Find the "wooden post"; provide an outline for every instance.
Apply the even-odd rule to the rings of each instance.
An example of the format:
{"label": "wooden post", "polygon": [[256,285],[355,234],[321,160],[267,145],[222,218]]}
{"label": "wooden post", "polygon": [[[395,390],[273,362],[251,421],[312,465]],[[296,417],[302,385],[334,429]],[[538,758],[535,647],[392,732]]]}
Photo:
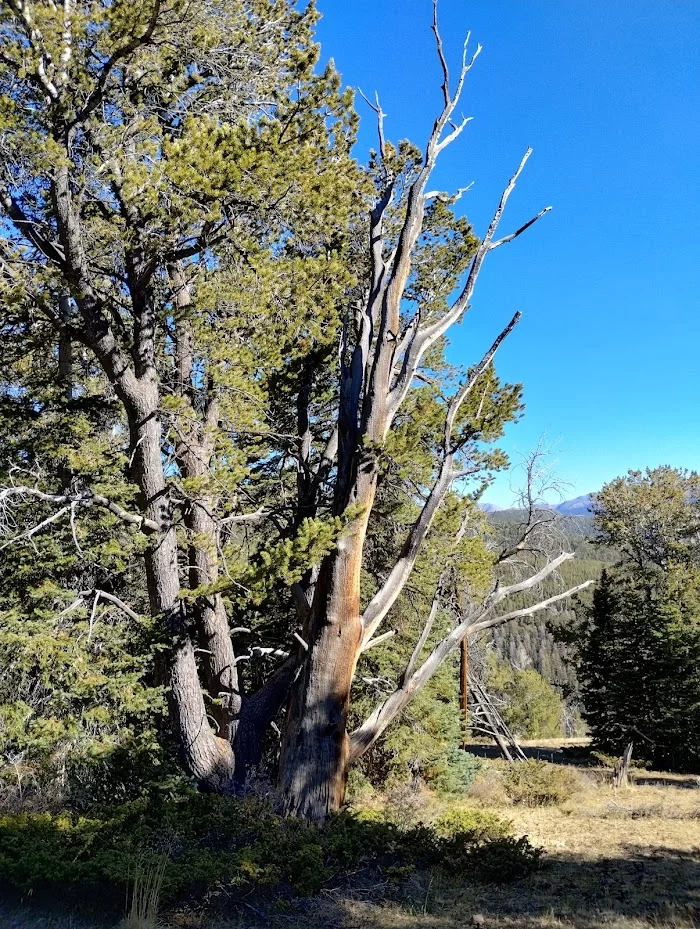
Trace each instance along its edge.
{"label": "wooden post", "polygon": [[460,666],[460,705],[462,721],[463,734],[462,747],[465,748],[470,734],[470,722],[468,702],[469,696],[469,645],[468,636],[461,641]]}

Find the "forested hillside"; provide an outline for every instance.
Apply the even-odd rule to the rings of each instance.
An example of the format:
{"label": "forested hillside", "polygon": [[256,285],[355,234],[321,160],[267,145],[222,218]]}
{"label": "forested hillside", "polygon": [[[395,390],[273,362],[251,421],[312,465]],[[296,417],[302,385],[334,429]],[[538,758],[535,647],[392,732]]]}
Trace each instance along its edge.
{"label": "forested hillside", "polygon": [[[535,616],[496,628],[484,637],[498,659],[515,669],[524,670],[534,668],[549,683],[553,685],[569,705],[580,709],[575,652],[567,632],[575,628],[580,619],[583,605],[590,602],[591,593],[585,590],[574,601],[558,602]],[[590,578],[598,579],[605,565],[615,562],[617,555],[615,550],[595,543],[596,532],[593,516],[565,516],[557,518],[554,531],[559,535],[566,550],[576,552],[576,559],[560,566],[561,578],[567,587],[579,584]],[[502,510],[490,514],[489,518],[497,532],[519,524],[523,518],[522,510]],[[514,608],[522,608],[534,602],[532,595],[521,594],[511,602]],[[543,583],[542,592],[547,598],[557,592],[557,581],[553,579]]]}

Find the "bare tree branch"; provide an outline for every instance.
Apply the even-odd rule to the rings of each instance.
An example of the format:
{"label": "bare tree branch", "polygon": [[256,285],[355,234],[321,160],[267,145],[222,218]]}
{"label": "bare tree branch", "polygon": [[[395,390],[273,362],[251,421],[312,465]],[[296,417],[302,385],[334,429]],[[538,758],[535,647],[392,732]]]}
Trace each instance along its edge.
{"label": "bare tree branch", "polygon": [[89,620],[88,633],[88,642],[90,642],[92,635],[97,608],[99,603],[100,595],[100,591],[95,591],[92,609]]}
{"label": "bare tree branch", "polygon": [[489,250],[493,250],[504,244],[511,242],[529,228],[543,216],[553,209],[550,205],[544,208],[535,216],[514,232],[490,244]]}
{"label": "bare tree branch", "polygon": [[95,494],[90,490],[59,494],[46,493],[34,487],[26,486],[11,486],[0,490],[0,508],[7,507],[13,497],[21,498],[34,498],[43,502],[59,504],[64,504],[61,510],[32,529],[2,546],[4,548],[23,537],[29,537],[49,523],[59,518],[73,506],[98,506],[106,509],[124,522],[136,526],[146,534],[160,531],[163,527],[154,521],[142,516],[129,512],[119,505],[100,494]]}
{"label": "bare tree branch", "polygon": [[375,90],[375,103],[372,103],[362,91],[359,87],[358,90],[359,94],[367,104],[375,113],[377,117],[377,127],[380,157],[383,163],[385,161],[386,145],[384,131],[384,119],[387,114],[383,112],[380,103],[378,94]]}
{"label": "bare tree branch", "polygon": [[532,606],[527,607],[494,617],[486,621],[473,623],[468,630],[470,635],[522,617],[530,616],[542,610],[559,601],[573,597],[578,593],[592,585],[595,581],[591,579],[573,587],[559,594],[553,596]]}
{"label": "bare tree branch", "polygon": [[125,602],[115,595],[105,591],[96,589],[95,592],[99,597],[112,603],[133,620],[138,622],[140,618],[138,614],[128,606]]}
{"label": "bare tree branch", "polygon": [[572,554],[564,553],[524,581],[505,587],[497,584],[489,595],[438,643],[420,667],[411,674],[403,676],[400,684],[351,735],[350,760],[355,761],[374,744],[390,723],[425,685],[442,665],[447,657],[460,643],[464,638],[482,629],[538,611],[551,603],[572,595],[592,583],[587,582],[561,594],[521,611],[516,611],[486,622],[482,621],[496,604],[511,594],[535,587],[556,570],[561,563],[572,558]]}
{"label": "bare tree branch", "polygon": [[33,541],[33,536],[41,531],[49,525],[57,521],[64,515],[69,512],[69,506],[63,506],[59,511],[44,519],[34,526],[24,531],[13,537],[0,546],[0,551],[4,550],[12,545],[24,540],[30,541],[36,552],[37,551]]}
{"label": "bare tree branch", "polygon": [[[391,401],[392,410],[397,411],[405,399],[419,365],[425,353],[468,309],[482,265],[493,244],[493,237],[497,229],[507,202],[533,150],[529,147],[503,192],[486,234],[478,247],[470,268],[464,288],[457,299],[443,316],[434,322],[422,327],[416,327],[411,340],[402,356],[397,356],[398,371]],[[513,239],[548,211],[544,210],[533,220],[512,236]]]}
{"label": "bare tree branch", "polygon": [[461,199],[461,197],[473,187],[474,182],[472,182],[464,187],[460,187],[455,194],[450,194],[444,191],[437,190],[426,192],[424,195],[426,202],[432,199],[436,199],[445,203],[454,203]]}
{"label": "bare tree branch", "polygon": [[396,635],[397,631],[396,629],[391,629],[372,639],[366,642],[360,649],[361,653],[366,651]]}
{"label": "bare tree branch", "polygon": [[235,515],[231,515],[218,520],[219,525],[246,524],[252,524],[260,522],[266,517],[267,512],[263,506],[250,513]]}
{"label": "bare tree branch", "polygon": [[46,65],[53,66],[52,58],[45,45],[43,37],[32,16],[28,0],[7,0],[9,6],[21,22],[30,45],[37,56],[37,76],[46,93],[50,100],[57,100],[59,96],[58,90],[47,74]]}
{"label": "bare tree branch", "polygon": [[403,686],[410,678],[428,639],[436,618],[440,603],[441,589],[441,584],[439,583],[436,589],[427,618],[420,635],[407,664],[402,674],[400,681],[400,686]]}
{"label": "bare tree branch", "polygon": [[516,313],[494,342],[450,401],[445,420],[443,444],[443,456],[440,471],[420,514],[407,536],[398,559],[382,586],[367,606],[362,617],[364,629],[363,641],[368,641],[386,616],[408,581],[423,543],[438,510],[454,480],[469,472],[454,470],[454,460],[457,449],[452,445],[452,434],[455,420],[461,406],[493,359],[499,347],[518,323],[522,314]]}

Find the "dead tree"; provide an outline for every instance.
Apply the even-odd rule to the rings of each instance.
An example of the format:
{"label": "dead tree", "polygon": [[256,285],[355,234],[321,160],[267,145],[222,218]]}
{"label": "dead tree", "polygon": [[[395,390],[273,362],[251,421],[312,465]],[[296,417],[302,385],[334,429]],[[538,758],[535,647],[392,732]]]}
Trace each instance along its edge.
{"label": "dead tree", "polygon": [[470,714],[469,707],[470,685],[469,650],[469,639],[465,638],[461,643],[460,656],[460,700],[461,722],[463,730],[463,746],[467,743],[470,727]]}
{"label": "dead tree", "polygon": [[[351,345],[347,332],[341,350],[341,378],[337,428],[331,440],[337,471],[334,493],[334,513],[352,515],[335,551],[323,562],[314,581],[300,595],[304,645],[299,676],[293,688],[282,751],[281,782],[287,810],[320,821],[343,802],[349,763],[365,752],[467,634],[489,625],[491,612],[508,594],[537,584],[557,568],[554,562],[520,586],[495,588],[485,602],[461,622],[418,668],[418,645],[399,687],[351,737],[345,731],[351,685],[359,655],[372,641],[408,581],[436,513],[455,481],[465,474],[459,457],[463,449],[454,427],[460,409],[521,317],[517,312],[503,328],[484,355],[445,404],[444,435],[435,481],[419,516],[406,537],[400,557],[371,601],[362,609],[360,582],[366,536],[375,500],[382,447],[430,348],[467,314],[484,260],[496,249],[515,240],[549,210],[549,206],[514,231],[500,238],[496,234],[507,202],[532,152],[528,149],[505,188],[484,237],[478,245],[459,296],[442,313],[424,318],[419,311],[409,320],[401,313],[415,251],[430,200],[444,195],[427,187],[440,155],[459,138],[469,120],[454,120],[465,82],[481,48],[469,59],[466,39],[457,83],[452,85],[435,14],[433,25],[443,77],[443,104],[426,145],[422,165],[408,191],[405,212],[395,249],[387,253],[385,219],[396,189],[384,137],[383,112],[377,103],[379,158],[387,179],[370,215],[369,246],[371,266],[368,300],[357,311]],[[440,603],[438,593],[425,628],[429,628]]]}
{"label": "dead tree", "polygon": [[511,763],[517,760],[526,760],[526,757],[491,697],[477,681],[473,681],[471,685],[471,696],[473,711],[474,729],[494,739],[503,757]]}
{"label": "dead tree", "polygon": [[627,745],[620,759],[615,763],[613,771],[613,787],[617,789],[629,786],[629,772],[634,744],[630,741]]}

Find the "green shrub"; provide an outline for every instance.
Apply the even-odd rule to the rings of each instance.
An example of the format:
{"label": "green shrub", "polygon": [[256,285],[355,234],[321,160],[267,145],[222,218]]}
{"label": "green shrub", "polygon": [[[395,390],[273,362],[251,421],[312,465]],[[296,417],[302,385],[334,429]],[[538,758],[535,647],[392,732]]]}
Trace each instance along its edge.
{"label": "green shrub", "polygon": [[471,868],[471,874],[482,882],[505,883],[526,877],[539,867],[542,849],[533,847],[526,836],[520,837],[507,836],[470,849],[455,841],[454,848],[445,848],[445,863],[452,870],[460,874],[469,873],[467,869]]}
{"label": "green shrub", "polygon": [[493,813],[470,809],[449,811],[434,822],[433,827],[439,841],[442,867],[449,872],[486,881],[501,882],[515,880],[528,875],[539,865],[542,850],[532,847],[527,837],[515,838],[512,834],[512,823],[502,819]]}
{"label": "green shrub", "polygon": [[469,834],[477,842],[494,841],[512,835],[512,822],[503,819],[493,812],[470,809],[453,809],[442,815],[433,822],[432,826],[437,836],[442,839],[449,839],[457,835]]}
{"label": "green shrub", "polygon": [[464,875],[499,880],[520,876],[535,867],[539,853],[526,841],[511,837],[511,827],[493,814],[474,811],[450,814],[431,826],[400,827],[376,813],[339,813],[320,829],[302,821],[279,817],[269,806],[259,801],[190,794],[184,796],[144,798],[89,818],[72,815],[30,814],[0,816],[0,881],[26,892],[35,889],[95,887],[110,889],[118,899],[130,882],[136,862],[144,870],[163,862],[161,895],[164,902],[199,898],[218,886],[233,898],[258,889],[282,895],[317,893],[332,877],[361,868],[379,871],[394,881],[417,869],[438,867]]}
{"label": "green shrub", "polygon": [[515,803],[533,807],[540,806],[558,805],[571,798],[576,788],[576,780],[572,773],[565,768],[549,764],[543,761],[531,759],[527,761],[517,762],[508,766],[503,778],[504,789],[508,797]]}
{"label": "green shrub", "polygon": [[450,794],[465,794],[473,784],[482,766],[482,761],[474,755],[454,747],[440,756],[433,766],[429,782],[438,792]]}
{"label": "green shrub", "polygon": [[503,701],[502,715],[511,730],[517,735],[525,739],[544,738],[553,738],[563,735],[562,718],[564,706],[561,697],[552,685],[535,669],[517,670],[503,662],[493,661],[489,671],[488,691],[491,695]]}

